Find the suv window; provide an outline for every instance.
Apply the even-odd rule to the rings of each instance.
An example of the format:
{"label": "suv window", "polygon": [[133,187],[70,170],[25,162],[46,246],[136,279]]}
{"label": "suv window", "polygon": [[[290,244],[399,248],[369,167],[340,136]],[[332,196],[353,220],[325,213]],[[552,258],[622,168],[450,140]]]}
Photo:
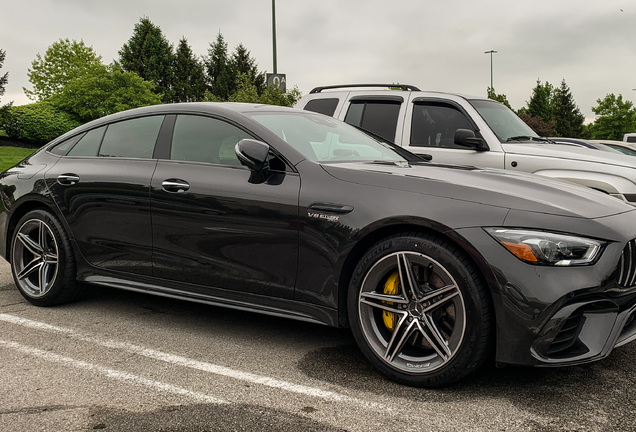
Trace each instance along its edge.
{"label": "suv window", "polygon": [[410,145],[415,146],[426,147],[465,148],[454,144],[455,133],[457,129],[474,129],[467,117],[457,108],[448,104],[437,102],[414,103],[411,130]]}
{"label": "suv window", "polygon": [[148,158],[152,158],[155,145],[164,117],[165,116],[152,116],[132,119],[110,124],[107,128],[98,156],[109,157]]}
{"label": "suv window", "polygon": [[179,115],[176,120],[171,147],[170,159],[175,160],[210,163],[237,166],[241,165],[235,153],[235,145],[243,138],[253,138],[244,131],[233,125],[221,120],[207,117],[192,115]]}
{"label": "suv window", "polygon": [[330,116],[333,116],[339,101],[339,99],[335,98],[330,98],[328,99],[317,99],[311,100],[305,105],[304,109],[307,110]]}
{"label": "suv window", "polygon": [[62,156],[66,155],[71,148],[83,137],[83,134],[79,134],[62,142],[58,144],[54,147],[49,150],[52,153],[57,155]]}
{"label": "suv window", "polygon": [[392,143],[395,141],[395,137],[399,112],[401,103],[392,101],[378,101],[352,100],[348,111],[345,118],[345,122],[357,126],[378,136]]}

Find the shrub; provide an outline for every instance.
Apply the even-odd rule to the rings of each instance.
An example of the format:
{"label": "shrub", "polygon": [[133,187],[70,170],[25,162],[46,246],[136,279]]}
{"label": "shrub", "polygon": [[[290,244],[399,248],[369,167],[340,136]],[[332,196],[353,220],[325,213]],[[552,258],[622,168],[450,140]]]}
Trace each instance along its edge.
{"label": "shrub", "polygon": [[45,143],[82,124],[74,116],[56,108],[48,102],[39,102],[31,104],[9,107],[2,119],[0,126],[7,134],[10,138],[40,144]]}

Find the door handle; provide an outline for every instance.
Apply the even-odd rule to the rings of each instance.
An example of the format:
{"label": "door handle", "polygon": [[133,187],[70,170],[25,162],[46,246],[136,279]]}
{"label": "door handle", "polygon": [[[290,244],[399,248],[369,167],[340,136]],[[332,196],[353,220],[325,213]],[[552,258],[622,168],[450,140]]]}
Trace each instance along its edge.
{"label": "door handle", "polygon": [[190,186],[188,182],[183,180],[177,179],[167,179],[162,182],[162,187],[165,191],[173,193],[180,193],[184,192],[188,190]]}
{"label": "door handle", "polygon": [[57,182],[61,185],[67,186],[69,185],[73,185],[79,182],[80,181],[80,177],[78,175],[74,174],[62,174],[57,177]]}

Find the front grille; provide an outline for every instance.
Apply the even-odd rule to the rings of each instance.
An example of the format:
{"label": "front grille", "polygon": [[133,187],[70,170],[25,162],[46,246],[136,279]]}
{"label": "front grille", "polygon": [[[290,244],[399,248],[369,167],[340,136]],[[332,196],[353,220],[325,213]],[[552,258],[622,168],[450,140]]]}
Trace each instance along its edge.
{"label": "front grille", "polygon": [[624,288],[630,288],[636,286],[636,240],[631,240],[625,247],[622,252],[618,267],[618,277],[617,281],[618,285]]}
{"label": "front grille", "polygon": [[579,333],[585,318],[583,314],[583,310],[579,309],[566,319],[561,328],[553,340],[548,349],[547,354],[551,357],[557,357],[560,355],[564,355],[572,349],[576,342]]}

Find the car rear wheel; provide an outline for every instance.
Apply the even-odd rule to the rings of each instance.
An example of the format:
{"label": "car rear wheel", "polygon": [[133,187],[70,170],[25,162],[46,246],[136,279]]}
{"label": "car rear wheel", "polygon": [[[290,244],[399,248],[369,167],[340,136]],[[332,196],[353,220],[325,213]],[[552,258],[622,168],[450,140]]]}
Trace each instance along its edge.
{"label": "car rear wheel", "polygon": [[432,235],[412,233],[390,237],[377,244],[364,255],[354,271],[348,298],[348,310],[353,334],[362,351],[372,364],[389,378],[406,385],[429,387],[444,385],[466,376],[483,363],[490,349],[492,309],[486,287],[476,267],[458,246]]}
{"label": "car rear wheel", "polygon": [[23,296],[31,303],[40,306],[49,306],[67,302],[75,299],[80,293],[80,287],[75,280],[75,263],[69,239],[58,220],[49,212],[42,210],[33,210],[21,218],[13,235],[11,251],[11,266],[15,284]]}

